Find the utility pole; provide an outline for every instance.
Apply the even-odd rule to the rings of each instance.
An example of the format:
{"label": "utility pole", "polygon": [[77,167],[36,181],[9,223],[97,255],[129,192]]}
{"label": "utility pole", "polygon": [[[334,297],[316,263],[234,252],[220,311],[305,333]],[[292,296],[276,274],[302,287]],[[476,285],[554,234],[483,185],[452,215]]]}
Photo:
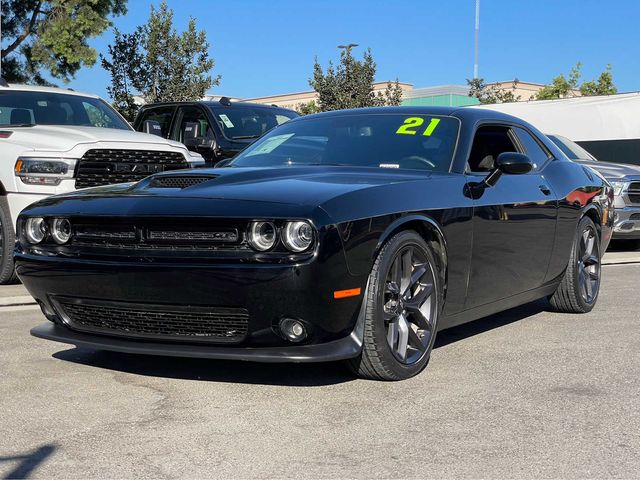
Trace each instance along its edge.
{"label": "utility pole", "polygon": [[473,78],[476,79],[478,78],[478,60],[479,38],[479,28],[480,6],[480,0],[476,0],[475,19],[475,41],[474,64],[474,71]]}

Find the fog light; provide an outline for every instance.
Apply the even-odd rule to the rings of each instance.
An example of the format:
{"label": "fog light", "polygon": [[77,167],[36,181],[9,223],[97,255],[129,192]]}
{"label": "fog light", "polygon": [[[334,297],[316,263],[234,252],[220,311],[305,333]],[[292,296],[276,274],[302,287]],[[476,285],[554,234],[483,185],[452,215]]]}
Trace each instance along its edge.
{"label": "fog light", "polygon": [[300,342],[307,338],[307,334],[306,329],[304,325],[301,321],[289,318],[285,318],[280,321],[279,327],[281,332],[286,339],[292,342]]}

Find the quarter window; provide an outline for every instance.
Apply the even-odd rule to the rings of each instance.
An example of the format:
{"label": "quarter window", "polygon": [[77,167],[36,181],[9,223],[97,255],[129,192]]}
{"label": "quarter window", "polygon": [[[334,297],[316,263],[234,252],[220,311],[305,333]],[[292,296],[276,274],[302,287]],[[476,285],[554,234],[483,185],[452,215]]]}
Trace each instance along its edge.
{"label": "quarter window", "polygon": [[525,150],[526,153],[534,165],[534,169],[541,167],[550,158],[550,154],[544,150],[538,142],[525,130],[519,127],[514,127],[514,131]]}

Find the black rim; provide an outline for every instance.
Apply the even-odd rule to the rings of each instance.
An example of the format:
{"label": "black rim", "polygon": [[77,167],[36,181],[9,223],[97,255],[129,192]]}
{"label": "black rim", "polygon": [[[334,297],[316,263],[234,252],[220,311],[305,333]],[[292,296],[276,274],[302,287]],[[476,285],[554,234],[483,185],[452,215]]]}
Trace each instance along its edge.
{"label": "black rim", "polygon": [[437,296],[435,292],[434,272],[425,254],[421,249],[414,246],[407,246],[396,253],[386,278],[383,302],[383,312],[385,325],[387,333],[387,342],[395,358],[402,363],[408,365],[419,362],[429,350],[434,331],[437,309]]}
{"label": "black rim", "polygon": [[590,304],[594,302],[598,294],[600,279],[600,261],[599,248],[597,234],[593,226],[588,225],[582,233],[579,240],[578,255],[578,280],[580,293],[584,301]]}

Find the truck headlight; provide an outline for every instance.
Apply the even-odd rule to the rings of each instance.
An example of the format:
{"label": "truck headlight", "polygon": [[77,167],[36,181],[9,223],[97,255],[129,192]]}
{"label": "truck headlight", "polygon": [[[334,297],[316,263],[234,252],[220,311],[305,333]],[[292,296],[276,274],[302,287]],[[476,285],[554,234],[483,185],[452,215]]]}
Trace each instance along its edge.
{"label": "truck headlight", "polygon": [[619,196],[622,192],[624,188],[627,184],[629,182],[611,181],[609,182],[613,188],[614,194],[615,196]]}
{"label": "truck headlight", "polygon": [[293,252],[298,253],[305,251],[312,245],[314,238],[314,231],[312,226],[306,221],[294,221],[286,223],[283,233],[283,242],[287,248]]}
{"label": "truck headlight", "polygon": [[24,184],[56,186],[65,178],[73,178],[75,167],[77,160],[72,159],[35,158],[29,157],[19,157],[14,168],[15,175],[21,179]]}

